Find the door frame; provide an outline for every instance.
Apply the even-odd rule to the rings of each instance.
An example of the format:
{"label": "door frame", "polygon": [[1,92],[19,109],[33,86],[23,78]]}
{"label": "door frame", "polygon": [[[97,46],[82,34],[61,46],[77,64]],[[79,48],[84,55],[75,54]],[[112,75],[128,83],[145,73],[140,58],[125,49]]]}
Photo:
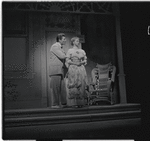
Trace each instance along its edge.
{"label": "door frame", "polygon": [[[54,32],[58,33],[62,33],[63,32],[62,31],[59,32],[58,30],[54,31],[55,30],[45,30],[45,49],[46,63],[46,68],[45,66],[46,70],[46,99],[47,97],[46,103],[47,107],[50,107],[51,105],[51,94],[52,92],[50,88],[50,84],[49,69],[48,60],[49,56],[48,53],[50,49],[51,48],[48,48],[47,42],[48,38],[48,34],[49,32],[54,33]],[[69,48],[70,48],[71,44],[71,43],[70,39],[75,36],[76,36],[76,32],[73,32],[63,31],[64,35],[65,33],[68,45],[67,43],[66,45],[65,51],[66,53]],[[51,46],[53,43],[50,45]],[[70,43],[70,46],[69,45]]]}

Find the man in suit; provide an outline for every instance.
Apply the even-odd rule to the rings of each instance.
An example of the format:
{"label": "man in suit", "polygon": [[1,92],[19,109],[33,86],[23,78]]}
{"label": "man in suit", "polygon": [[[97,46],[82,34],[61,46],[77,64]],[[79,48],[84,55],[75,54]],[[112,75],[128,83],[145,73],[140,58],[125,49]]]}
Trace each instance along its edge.
{"label": "man in suit", "polygon": [[64,63],[66,58],[66,54],[64,50],[63,49],[63,45],[65,45],[66,41],[65,34],[61,33],[57,35],[56,39],[56,43],[53,44],[50,50],[50,59],[49,74],[51,78],[50,85],[50,87],[52,91],[52,104],[51,108],[56,108],[65,107],[67,102],[66,101],[66,93],[64,79]]}

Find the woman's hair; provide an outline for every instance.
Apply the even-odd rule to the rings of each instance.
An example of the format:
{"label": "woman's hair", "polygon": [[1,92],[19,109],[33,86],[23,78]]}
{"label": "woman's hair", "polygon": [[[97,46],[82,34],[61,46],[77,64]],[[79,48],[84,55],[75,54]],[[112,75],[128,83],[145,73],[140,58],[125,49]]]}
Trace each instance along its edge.
{"label": "woman's hair", "polygon": [[63,33],[61,33],[57,35],[56,40],[58,43],[59,41],[60,40],[61,40],[64,35],[65,38],[65,34]]}
{"label": "woman's hair", "polygon": [[71,40],[71,44],[73,47],[73,42],[77,39],[79,39],[79,37],[73,37]]}

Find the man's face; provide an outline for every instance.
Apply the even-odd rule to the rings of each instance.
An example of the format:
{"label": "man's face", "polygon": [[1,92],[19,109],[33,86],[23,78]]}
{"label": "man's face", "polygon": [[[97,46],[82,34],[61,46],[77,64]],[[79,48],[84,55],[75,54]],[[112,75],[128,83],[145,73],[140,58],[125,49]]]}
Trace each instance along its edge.
{"label": "man's face", "polygon": [[65,45],[66,43],[66,38],[63,36],[61,40],[58,41],[61,43],[61,45]]}

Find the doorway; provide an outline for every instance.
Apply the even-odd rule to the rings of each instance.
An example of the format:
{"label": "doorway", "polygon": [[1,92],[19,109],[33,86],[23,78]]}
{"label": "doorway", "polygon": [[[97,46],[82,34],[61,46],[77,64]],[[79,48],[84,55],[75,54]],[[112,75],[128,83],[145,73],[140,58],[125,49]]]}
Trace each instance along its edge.
{"label": "doorway", "polygon": [[[47,100],[48,98],[47,104],[48,102],[47,106],[50,107],[51,105],[51,93],[52,93],[50,88],[50,84],[49,69],[49,62],[50,54],[49,52],[51,47],[56,41],[57,34],[62,33],[62,32],[48,31],[46,31],[46,57],[47,55],[46,60],[47,61],[46,64],[47,66],[46,67],[47,71],[46,69],[47,75],[46,73],[47,77],[47,98],[48,96]],[[71,38],[77,35],[76,34],[75,32],[68,32],[70,33],[66,32],[63,32],[65,34],[66,38],[66,45],[64,47],[65,52],[67,53],[68,49],[70,49],[72,47],[71,44]]]}

